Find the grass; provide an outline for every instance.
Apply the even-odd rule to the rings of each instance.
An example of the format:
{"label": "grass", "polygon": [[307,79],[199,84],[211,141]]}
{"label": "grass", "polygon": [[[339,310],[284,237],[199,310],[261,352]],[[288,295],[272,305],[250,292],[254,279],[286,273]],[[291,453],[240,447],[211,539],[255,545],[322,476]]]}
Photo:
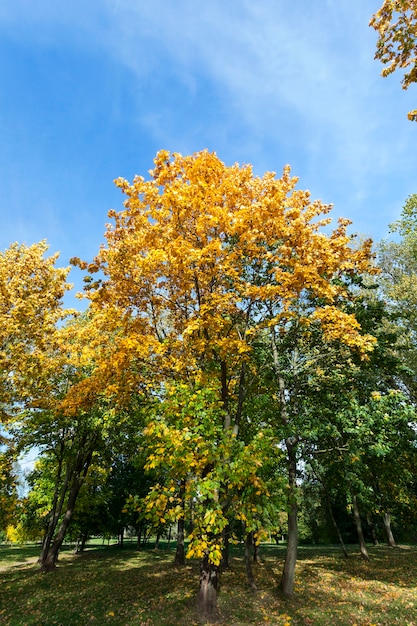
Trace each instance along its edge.
{"label": "grass", "polygon": [[[198,623],[195,607],[195,595],[198,582],[198,564],[193,562],[180,570],[172,566],[173,552],[166,549],[156,552],[148,547],[139,553],[129,546],[125,548],[95,546],[78,556],[64,550],[57,570],[49,574],[39,574],[36,563],[39,548],[32,546],[14,547],[0,546],[0,625],[5,626],[101,625],[148,626],[190,626]],[[344,559],[337,549],[302,547],[299,551],[296,581],[296,597],[284,599],[276,592],[284,557],[284,548],[265,544],[261,551],[263,563],[253,566],[259,592],[252,594],[247,588],[244,565],[237,549],[231,559],[231,568],[222,574],[219,602],[220,616],[217,623],[226,626],[239,626],[267,624],[281,626],[394,626],[417,626],[417,547],[392,549],[383,546],[370,548],[371,562],[362,561],[356,548],[352,548],[349,560]]]}

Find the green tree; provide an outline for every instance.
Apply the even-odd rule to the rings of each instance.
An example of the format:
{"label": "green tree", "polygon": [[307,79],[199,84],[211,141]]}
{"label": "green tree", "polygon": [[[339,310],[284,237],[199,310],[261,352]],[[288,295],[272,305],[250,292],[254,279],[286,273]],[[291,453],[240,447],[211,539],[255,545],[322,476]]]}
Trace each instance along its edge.
{"label": "green tree", "polygon": [[[0,452],[0,533],[4,534],[8,526],[16,523],[17,512],[19,503],[18,488],[18,481],[14,466],[14,457],[10,448],[2,445],[2,438],[0,438],[0,448],[4,448]],[[8,443],[6,439],[3,443]]]}
{"label": "green tree", "polygon": [[414,403],[417,398],[417,370],[416,366],[417,344],[417,288],[416,284],[417,274],[417,195],[414,194],[407,199],[399,220],[391,225],[391,231],[400,236],[395,240],[385,240],[380,243],[378,249],[378,264],[382,271],[381,277],[379,281],[381,292],[392,315],[392,322],[386,327],[387,331],[396,333],[397,337],[394,348],[395,352],[403,367],[401,373],[397,374],[398,384],[409,395]]}

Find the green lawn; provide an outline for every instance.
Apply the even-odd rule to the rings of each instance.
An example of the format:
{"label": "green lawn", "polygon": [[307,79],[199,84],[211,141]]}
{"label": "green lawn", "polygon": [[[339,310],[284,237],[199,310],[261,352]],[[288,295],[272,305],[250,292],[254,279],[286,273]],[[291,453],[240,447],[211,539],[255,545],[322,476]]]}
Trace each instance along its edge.
{"label": "green lawn", "polygon": [[[79,557],[66,550],[61,557],[59,567],[54,573],[38,574],[36,563],[38,548],[32,546],[16,547],[0,546],[0,625],[5,626],[100,625],[151,626],[189,626],[198,622],[195,610],[195,595],[198,582],[198,564],[194,562],[179,570],[172,565],[173,553],[167,550],[155,551],[149,547],[138,553],[128,544],[125,549],[94,547]],[[276,591],[284,555],[283,547],[268,545],[260,549],[264,562],[253,567],[259,591],[254,595],[247,589],[244,566],[237,549],[231,560],[231,569],[223,573],[219,604],[221,617],[217,623],[229,626],[269,624],[273,625],[358,626],[384,625],[417,626],[417,547],[390,549],[382,546],[370,548],[371,559],[369,563],[361,561],[357,549],[352,547],[350,559],[345,560],[337,549],[325,548],[300,548],[296,582],[296,597],[284,600]]]}

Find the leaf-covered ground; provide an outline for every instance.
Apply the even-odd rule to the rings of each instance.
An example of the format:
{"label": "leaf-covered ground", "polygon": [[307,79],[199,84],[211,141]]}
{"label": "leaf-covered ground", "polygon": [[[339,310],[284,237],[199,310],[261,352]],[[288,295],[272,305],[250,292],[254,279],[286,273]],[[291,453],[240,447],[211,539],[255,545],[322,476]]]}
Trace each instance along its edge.
{"label": "leaf-covered ground", "polygon": [[[198,563],[192,563],[181,569],[173,567],[173,551],[147,549],[141,552],[126,548],[91,549],[79,557],[64,551],[57,571],[46,575],[38,573],[36,563],[37,549],[29,546],[14,548],[0,546],[0,624],[5,626],[102,625],[149,626],[188,626],[199,623],[195,609],[195,596],[198,579]],[[405,547],[394,549],[379,547],[370,548],[371,562],[363,562],[355,548],[346,561],[338,550],[326,548],[301,548],[297,567],[296,596],[292,599],[284,599],[276,592],[284,556],[282,547],[262,546],[263,563],[253,567],[259,591],[255,595],[247,589],[244,565],[238,553],[231,558],[231,569],[223,573],[219,600],[220,616],[216,623],[228,626],[240,626],[265,624],[285,626],[372,626],[417,626],[417,547]]]}

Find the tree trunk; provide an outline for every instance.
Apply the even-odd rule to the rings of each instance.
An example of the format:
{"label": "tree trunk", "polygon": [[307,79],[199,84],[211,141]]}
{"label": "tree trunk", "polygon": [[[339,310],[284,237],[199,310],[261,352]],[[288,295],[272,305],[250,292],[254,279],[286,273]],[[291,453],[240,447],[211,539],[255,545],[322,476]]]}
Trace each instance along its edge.
{"label": "tree trunk", "polygon": [[286,596],[292,596],[294,593],[294,586],[295,570],[297,558],[298,538],[298,509],[296,487],[296,445],[290,436],[286,441],[286,445],[288,453],[289,489],[288,504],[289,508],[288,517],[288,540],[285,561],[280,586],[282,593]]}
{"label": "tree trunk", "polygon": [[92,457],[92,449],[84,458],[80,453],[76,469],[72,474],[72,479],[66,506],[66,510],[57,533],[47,552],[43,552],[42,556],[41,569],[42,573],[51,571],[55,568],[58,557],[59,550],[60,550],[72,517],[77,498],[90,466]]}
{"label": "tree trunk", "polygon": [[331,505],[331,503],[330,498],[326,490],[326,495],[327,503],[331,519],[334,527],[338,536],[341,547],[344,554],[345,558],[348,558],[348,553],[340,531],[340,529],[334,516],[333,509]]}
{"label": "tree trunk", "polygon": [[141,521],[138,525],[137,532],[137,550],[140,551],[141,547],[142,526],[142,522]]}
{"label": "tree trunk", "polygon": [[58,556],[59,551],[61,547],[73,514],[75,503],[82,483],[79,478],[75,478],[73,482],[69,496],[65,514],[63,518],[59,529],[55,537],[53,542],[43,560],[41,566],[41,571],[48,572],[54,569]]}
{"label": "tree trunk", "polygon": [[38,561],[39,563],[43,563],[47,555],[54,536],[55,531],[64,506],[65,497],[66,497],[70,481],[73,472],[68,467],[58,502],[59,488],[59,482],[61,477],[62,463],[60,460],[60,465],[57,472],[56,484],[52,507],[49,518],[47,529],[44,536],[40,555]]}
{"label": "tree trunk", "polygon": [[184,530],[185,522],[183,517],[178,519],[177,526],[177,543],[175,556],[174,563],[175,566],[185,566],[185,555],[184,534]]}
{"label": "tree trunk", "polygon": [[79,550],[80,542],[81,540],[80,535],[78,535],[76,541],[73,552],[74,555],[78,554]]}
{"label": "tree trunk", "polygon": [[247,533],[245,539],[245,565],[247,578],[249,586],[252,591],[256,591],[257,589],[254,578],[253,573],[251,561],[251,550],[253,542],[253,533]]}
{"label": "tree trunk", "polygon": [[[297,558],[298,538],[298,513],[297,494],[296,475],[297,467],[296,454],[298,439],[296,436],[287,436],[285,442],[287,451],[288,467],[288,538],[286,554],[282,576],[280,584],[280,589],[285,596],[292,596],[294,593],[294,586],[295,570]],[[284,379],[281,373],[279,356],[276,335],[273,327],[271,330],[271,344],[273,356],[274,368],[277,381],[280,401],[280,407],[281,421],[283,426],[288,429],[289,425],[289,419],[287,403],[288,397]]]}
{"label": "tree trunk", "polygon": [[88,539],[88,531],[85,531],[82,535],[82,539],[80,548],[80,552],[83,553],[85,549],[86,544]]}
{"label": "tree trunk", "polygon": [[222,551],[222,559],[221,564],[222,570],[229,569],[230,565],[229,560],[230,552],[229,548],[230,546],[229,537],[230,529],[228,525],[222,532],[222,542],[223,546]]}
{"label": "tree trunk", "polygon": [[259,543],[255,541],[254,543],[253,541],[253,562],[256,563],[261,563],[262,561],[260,557],[259,550]]}
{"label": "tree trunk", "polygon": [[397,547],[397,545],[394,538],[391,527],[391,521],[390,514],[386,512],[383,515],[383,521],[385,532],[386,532],[388,545],[391,547]]}
{"label": "tree trunk", "polygon": [[217,597],[219,582],[219,567],[209,563],[208,556],[205,556],[202,560],[200,566],[200,578],[197,602],[200,617],[211,620],[218,613],[217,605]]}
{"label": "tree trunk", "polygon": [[369,554],[368,554],[365,542],[359,511],[356,494],[355,493],[352,497],[353,510],[356,529],[360,548],[361,556],[364,560],[369,560]]}
{"label": "tree trunk", "polygon": [[367,523],[369,527],[371,534],[373,545],[377,546],[379,544],[377,536],[376,531],[375,525],[370,514],[368,514],[367,517]]}

